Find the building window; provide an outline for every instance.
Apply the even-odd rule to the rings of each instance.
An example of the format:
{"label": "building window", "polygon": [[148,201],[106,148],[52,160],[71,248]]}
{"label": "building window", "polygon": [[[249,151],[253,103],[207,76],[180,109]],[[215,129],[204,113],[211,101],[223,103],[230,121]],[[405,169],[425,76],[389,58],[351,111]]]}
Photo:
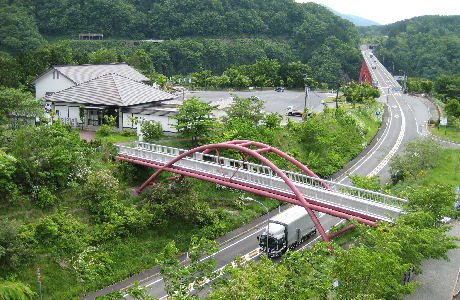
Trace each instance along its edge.
{"label": "building window", "polygon": [[55,71],[53,71],[53,79],[59,79],[59,72]]}

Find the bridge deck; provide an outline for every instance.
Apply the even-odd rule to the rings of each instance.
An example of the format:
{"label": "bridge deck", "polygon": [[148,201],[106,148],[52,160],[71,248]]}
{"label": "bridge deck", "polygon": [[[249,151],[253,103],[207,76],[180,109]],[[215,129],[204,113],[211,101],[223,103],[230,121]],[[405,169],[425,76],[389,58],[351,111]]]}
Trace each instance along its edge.
{"label": "bridge deck", "polygon": [[[340,212],[352,212],[360,217],[371,220],[382,220],[392,222],[390,217],[397,218],[402,211],[401,205],[407,200],[383,194],[309,176],[299,173],[283,170],[284,174],[291,180],[307,201],[319,206]],[[256,190],[260,189],[296,201],[295,195],[284,180],[269,167],[239,160],[196,152],[176,162],[168,171],[189,176],[194,173],[198,176],[211,177],[224,185],[230,181]],[[138,161],[147,162],[159,168],[163,166],[179,155],[187,152],[187,150],[141,142],[134,142],[134,147],[118,146],[119,158],[129,158]],[[327,184],[331,189],[323,188],[323,183]]]}

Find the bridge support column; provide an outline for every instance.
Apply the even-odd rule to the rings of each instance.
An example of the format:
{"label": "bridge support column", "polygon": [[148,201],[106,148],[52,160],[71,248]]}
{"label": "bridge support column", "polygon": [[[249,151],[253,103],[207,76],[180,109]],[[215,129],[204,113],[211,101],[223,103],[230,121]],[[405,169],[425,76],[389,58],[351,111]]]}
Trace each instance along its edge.
{"label": "bridge support column", "polygon": [[160,169],[158,170],[144,183],[142,185],[136,192],[138,193],[136,194],[140,194],[144,188],[145,189],[158,175],[158,174],[162,172],[163,170],[164,169]]}

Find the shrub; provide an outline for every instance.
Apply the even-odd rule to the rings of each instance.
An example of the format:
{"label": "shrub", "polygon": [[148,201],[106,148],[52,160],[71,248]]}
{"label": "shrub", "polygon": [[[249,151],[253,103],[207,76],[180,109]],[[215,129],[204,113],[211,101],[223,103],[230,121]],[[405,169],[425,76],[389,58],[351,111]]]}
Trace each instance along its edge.
{"label": "shrub", "polygon": [[20,225],[18,221],[6,219],[0,219],[0,273],[2,276],[6,275],[6,272],[12,271],[16,269],[19,265],[27,262],[33,255],[33,251],[29,247],[26,242],[20,234],[19,229]]}
{"label": "shrub", "polygon": [[136,134],[136,131],[130,130],[126,130],[126,129],[122,131],[121,134],[121,135],[125,137],[136,136],[137,132]]}
{"label": "shrub", "polygon": [[139,178],[139,171],[136,166],[135,164],[124,161],[121,161],[117,166],[116,175],[119,180],[123,182],[125,182],[129,184],[133,184],[136,183]]}
{"label": "shrub", "polygon": [[164,132],[162,126],[160,122],[148,121],[146,121],[141,124],[141,131],[143,135],[143,139],[146,141],[150,141],[159,140],[164,136]]}
{"label": "shrub", "polygon": [[182,179],[164,182],[159,182],[149,187],[148,192],[144,192],[147,201],[152,205],[160,205],[163,207],[165,214],[171,218],[172,217],[181,218],[187,222],[199,225],[209,225],[218,221],[216,215],[211,211],[209,206],[206,202],[199,200],[196,193],[193,189],[192,185],[189,181]]}
{"label": "shrub", "polygon": [[102,170],[89,176],[85,187],[88,197],[85,203],[91,212],[95,214],[95,221],[100,222],[107,220],[117,205],[117,200],[119,189],[119,181],[106,170]]}
{"label": "shrub", "polygon": [[22,225],[20,231],[23,238],[36,245],[39,250],[43,252],[47,252],[52,254],[52,258],[57,261],[65,257],[70,257],[81,251],[90,243],[91,239],[88,232],[88,225],[83,223],[74,217],[74,216],[63,211],[59,211],[27,225]]}
{"label": "shrub", "polygon": [[50,190],[66,188],[69,181],[69,175],[73,173],[75,169],[75,162],[81,155],[82,150],[81,146],[79,133],[74,130],[69,132],[67,127],[57,122],[51,125],[44,125],[37,127],[26,127],[15,130],[12,137],[8,140],[4,146],[8,149],[10,155],[17,158],[15,175],[12,178],[20,190],[31,193],[34,186],[41,186],[46,187]]}
{"label": "shrub", "polygon": [[101,135],[102,136],[109,136],[111,133],[113,129],[113,127],[106,124],[103,124],[97,131],[97,133]]}
{"label": "shrub", "polygon": [[18,189],[17,191],[17,186],[13,181],[14,174],[16,170],[16,164],[17,160],[13,157],[0,150],[0,203],[5,201],[12,202],[12,196],[18,193]]}
{"label": "shrub", "polygon": [[35,202],[38,207],[42,209],[46,208],[51,207],[53,206],[57,198],[57,197],[52,194],[46,187],[39,187],[33,194],[35,197]]}

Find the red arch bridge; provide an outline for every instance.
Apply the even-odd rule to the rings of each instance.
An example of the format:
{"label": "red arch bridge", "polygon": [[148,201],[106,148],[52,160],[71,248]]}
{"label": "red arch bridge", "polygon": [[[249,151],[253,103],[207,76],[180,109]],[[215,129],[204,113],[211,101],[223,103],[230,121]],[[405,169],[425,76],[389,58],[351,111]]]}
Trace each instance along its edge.
{"label": "red arch bridge", "polygon": [[[202,146],[191,150],[187,150],[142,142],[133,142],[133,147],[118,146],[118,155],[114,158],[158,169],[140,188],[138,194],[147,186],[163,171],[167,171],[178,174],[182,177],[187,176],[204,180],[229,187],[268,197],[304,207],[312,218],[322,238],[326,241],[352,227],[352,225],[332,235],[327,235],[312,210],[347,219],[353,218],[359,222],[372,226],[379,220],[392,222],[392,218],[397,218],[402,211],[401,205],[407,200],[375,192],[341,184],[321,179],[305,166],[290,156],[275,148],[264,144],[252,141],[240,140]],[[269,153],[274,153],[298,167],[304,173],[298,173],[280,169],[267,158]],[[241,154],[242,160],[221,157],[218,149],[233,149]],[[256,164],[248,161],[252,157],[256,159],[262,164]]]}

